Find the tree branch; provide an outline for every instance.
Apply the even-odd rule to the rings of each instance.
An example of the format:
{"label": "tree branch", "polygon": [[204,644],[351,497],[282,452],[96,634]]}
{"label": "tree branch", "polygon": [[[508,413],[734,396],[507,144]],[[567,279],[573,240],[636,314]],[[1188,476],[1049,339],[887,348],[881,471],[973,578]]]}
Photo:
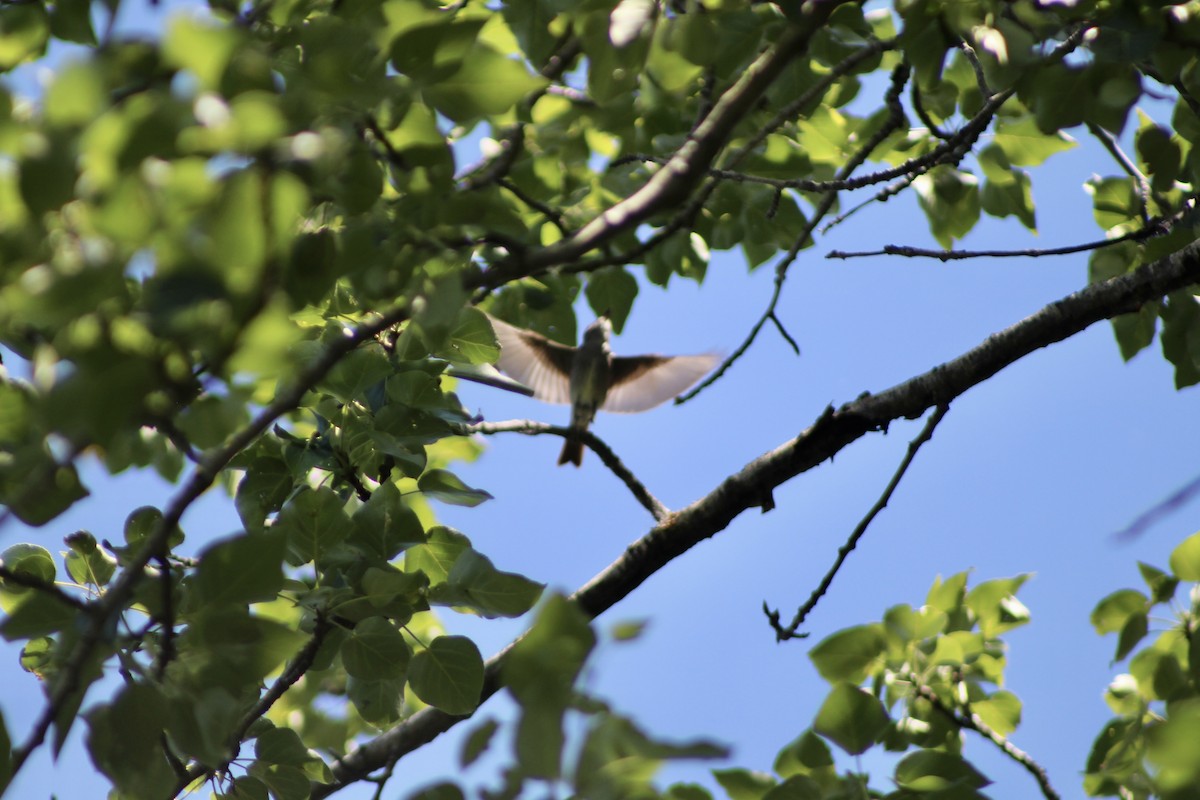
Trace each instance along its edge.
{"label": "tree branch", "polygon": [[[625,597],[658,570],[704,540],[719,533],[747,509],[760,506],[773,488],[829,459],[856,440],[900,418],[915,419],[934,406],[948,405],[960,395],[1036,350],[1061,341],[1099,322],[1200,280],[1200,243],[1195,243],[1171,255],[1116,278],[1097,283],[1050,304],[952,360],[875,395],[867,394],[822,417],[811,428],[754,460],[690,506],[673,513],[628,547],[625,553],[571,596],[585,613],[594,618]],[[327,797],[425,744],[468,717],[448,715],[434,708],[425,708],[332,764],[333,783],[313,786],[313,799]],[[499,690],[499,668],[511,645],[489,660],[481,702]]]}
{"label": "tree branch", "polygon": [[799,608],[790,624],[785,629],[779,622],[780,616],[778,610],[771,611],[764,600],[763,610],[776,634],[777,641],[807,637],[808,633],[796,633],[827,591],[850,552],[854,550],[873,520],[886,506],[921,446],[932,438],[933,432],[949,410],[948,406],[942,405],[934,411],[917,437],[910,442],[905,456],[880,497],[855,528],[847,540],[839,549],[835,562],[805,603]]}
{"label": "tree branch", "polygon": [[806,17],[803,24],[790,24],[775,43],[747,67],[733,86],[721,95],[710,112],[664,166],[636,191],[599,214],[570,237],[543,248],[513,255],[473,278],[469,289],[494,287],[529,274],[574,261],[625,231],[636,227],[663,210],[684,202],[693,188],[703,177],[735,128],[791,61],[807,51],[810,39],[836,7],[850,0],[827,0],[803,4],[801,11]]}
{"label": "tree branch", "polygon": [[584,444],[594,451],[601,460],[628,488],[641,505],[647,509],[656,521],[660,522],[671,514],[670,510],[652,495],[649,491],[623,463],[606,443],[589,430],[585,430],[582,434],[572,429],[529,420],[510,420],[489,423],[485,422],[459,426],[459,432],[465,435],[474,434],[490,435],[495,433],[514,432],[529,435],[549,434],[558,436],[579,438]]}
{"label": "tree branch", "polygon": [[833,250],[826,255],[826,259],[845,259],[887,255],[893,255],[912,258],[934,258],[944,262],[985,257],[998,258],[1055,256],[1095,250],[1128,241],[1144,241],[1169,232],[1172,224],[1182,219],[1185,213],[1191,213],[1190,207],[1169,218],[1157,218],[1149,221],[1146,227],[1117,237],[1055,248],[1034,248],[1018,250],[940,250],[898,245],[885,245],[882,249],[871,251],[847,251]]}
{"label": "tree branch", "polygon": [[933,707],[959,727],[975,731],[998,747],[1003,753],[1026,769],[1035,778],[1046,800],[1060,800],[1060,796],[1051,784],[1047,772],[1029,755],[1015,746],[1006,738],[991,728],[976,714],[968,710],[960,712],[946,705],[929,686],[915,683],[916,694],[930,702]]}

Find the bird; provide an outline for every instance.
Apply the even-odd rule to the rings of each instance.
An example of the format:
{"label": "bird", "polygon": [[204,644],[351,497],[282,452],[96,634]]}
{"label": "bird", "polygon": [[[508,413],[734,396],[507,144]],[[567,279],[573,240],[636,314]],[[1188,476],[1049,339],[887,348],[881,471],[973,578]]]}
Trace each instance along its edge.
{"label": "bird", "polygon": [[689,388],[710,371],[720,358],[715,354],[668,356],[663,355],[613,356],[609,345],[612,329],[611,320],[606,312],[588,326],[578,347],[559,344],[533,331],[516,327],[489,315],[501,349],[496,367],[514,379],[528,385],[537,399],[550,403],[572,405],[570,430],[557,463],[581,465],[583,450],[582,433],[588,429],[598,410],[621,413],[641,412],[659,405]]}

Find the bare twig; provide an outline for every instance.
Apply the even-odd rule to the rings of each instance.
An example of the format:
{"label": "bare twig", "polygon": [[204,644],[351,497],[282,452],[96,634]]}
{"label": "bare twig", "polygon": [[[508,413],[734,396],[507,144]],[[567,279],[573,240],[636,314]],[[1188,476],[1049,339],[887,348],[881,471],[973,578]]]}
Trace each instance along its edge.
{"label": "bare twig", "polygon": [[1129,241],[1144,241],[1170,232],[1171,226],[1192,210],[1188,208],[1168,218],[1156,218],[1149,221],[1146,227],[1117,237],[1055,248],[1032,248],[1017,250],[938,250],[907,246],[887,245],[880,249],[871,251],[832,251],[826,255],[827,259],[844,259],[886,255],[909,257],[935,258],[943,262],[986,257],[999,258],[1055,256],[1095,250]]}
{"label": "bare twig", "polygon": [[1013,745],[1011,741],[988,726],[980,716],[968,710],[959,711],[946,705],[930,687],[920,684],[915,684],[915,690],[918,695],[928,701],[937,710],[961,728],[975,731],[991,742],[1005,754],[1024,768],[1034,777],[1044,797],[1048,800],[1060,800],[1060,796],[1051,784],[1048,774],[1044,768],[1025,752]]}
{"label": "bare twig", "polygon": [[531,435],[549,434],[558,436],[579,438],[587,446],[594,451],[601,460],[628,488],[641,505],[649,511],[655,520],[660,522],[670,515],[670,510],[652,495],[649,491],[620,460],[608,445],[590,431],[579,432],[571,428],[546,424],[529,420],[510,420],[490,423],[484,422],[459,426],[458,431],[463,434],[491,434],[513,432]]}
{"label": "bare twig", "polygon": [[763,609],[775,633],[777,641],[807,637],[808,633],[796,633],[827,591],[849,554],[853,551],[873,520],[886,506],[921,446],[931,439],[936,428],[949,410],[946,404],[936,408],[917,437],[909,443],[905,456],[880,497],[858,524],[846,541],[839,549],[834,563],[805,603],[799,608],[791,622],[786,628],[781,625],[779,611],[770,609],[764,600]]}

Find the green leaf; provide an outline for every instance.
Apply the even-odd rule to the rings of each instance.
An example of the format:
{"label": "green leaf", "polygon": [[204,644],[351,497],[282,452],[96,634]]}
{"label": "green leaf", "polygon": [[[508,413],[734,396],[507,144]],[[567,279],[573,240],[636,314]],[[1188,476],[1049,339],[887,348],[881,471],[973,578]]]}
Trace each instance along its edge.
{"label": "green leaf", "polygon": [[50,35],[50,20],[44,5],[28,3],[0,5],[0,71],[7,71],[24,62],[39,57],[43,54]]}
{"label": "green leaf", "polygon": [[80,44],[93,46],[97,44],[95,33],[91,21],[91,0],[56,0],[50,12],[49,23],[51,32],[55,38]]}
{"label": "green leaf", "polygon": [[425,536],[419,519],[414,511],[405,504],[398,488],[389,481],[376,488],[366,503],[354,512],[351,518],[353,528],[348,538],[349,544],[382,560],[389,561],[405,549],[425,541]]}
{"label": "green leaf", "polygon": [[314,759],[297,732],[289,728],[273,728],[257,735],[254,748],[255,758],[273,764],[301,765]]}
{"label": "green leaf", "polygon": [[12,762],[11,758],[12,744],[3,715],[0,712],[0,796],[4,793],[10,784],[12,776]]}
{"label": "green leaf", "polygon": [[425,88],[425,95],[438,111],[456,122],[463,123],[485,116],[493,116],[505,113],[527,95],[544,87],[549,82],[544,78],[530,74],[520,62],[510,59],[486,46],[476,45],[465,57],[460,68],[453,74]]}
{"label": "green leaf", "polygon": [[0,622],[0,636],[10,641],[49,635],[71,627],[77,620],[77,610],[54,595],[35,590],[28,596]]}
{"label": "green leaf", "polygon": [[122,688],[112,703],[93,709],[87,716],[89,727],[87,745],[93,761],[112,781],[120,792],[131,797],[164,797],[173,794],[176,778],[163,754],[161,740],[169,718],[167,703],[157,688],[146,684],[133,684]]}
{"label": "green leaf", "polygon": [[464,795],[462,790],[455,784],[448,782],[440,782],[414,793],[407,798],[407,800],[464,800]]}
{"label": "green leaf", "polygon": [[427,575],[432,584],[444,583],[455,562],[462,554],[470,549],[470,541],[466,536],[455,530],[442,526],[435,526],[429,530],[426,543],[409,548],[405,554],[405,569],[410,572],[419,571]]}
{"label": "green leaf", "polygon": [[821,800],[825,796],[820,784],[815,780],[805,775],[796,775],[787,779],[782,783],[773,788],[764,796],[764,800]]}
{"label": "green leaf", "polygon": [[1126,177],[1110,177],[1108,178],[1094,178],[1085,182],[1084,187],[1087,192],[1092,195],[1094,216],[1097,223],[1103,230],[1124,232],[1121,226],[1140,225],[1140,217],[1142,206],[1137,194],[1133,179]]}
{"label": "green leaf", "polygon": [[56,75],[46,94],[46,118],[48,123],[57,127],[81,125],[89,122],[101,113],[105,106],[106,98],[102,78],[93,68],[80,64],[65,68]]}
{"label": "green leaf", "polygon": [[493,364],[499,357],[500,349],[490,323],[483,312],[473,307],[465,307],[458,324],[450,334],[450,347],[458,356],[455,360],[475,365],[480,364]]}
{"label": "green leaf", "polygon": [[915,792],[939,792],[955,788],[968,787],[976,790],[992,782],[957,754],[932,750],[920,750],[905,757],[896,766],[894,777],[897,785],[904,789]]}
{"label": "green leaf", "polygon": [[1161,313],[1163,324],[1161,343],[1163,354],[1175,367],[1175,388],[1183,388],[1200,382],[1200,304],[1190,291],[1178,291],[1168,295],[1167,304]]}
{"label": "green leaf", "polygon": [[77,583],[98,586],[106,586],[113,576],[118,562],[116,558],[106,550],[98,545],[93,535],[85,531],[79,531],[66,537],[65,541],[70,549],[66,554],[65,563],[68,572]]}
{"label": "green leaf", "polygon": [[1118,644],[1114,660],[1118,661],[1123,660],[1148,633],[1148,616],[1144,612],[1130,615],[1121,629],[1118,638]]}
{"label": "green leaf", "polygon": [[247,468],[245,476],[238,485],[235,497],[235,505],[243,524],[250,533],[263,531],[266,516],[280,509],[295,487],[295,481],[286,463],[280,458],[260,457],[254,459]]}
{"label": "green leaf", "polygon": [[470,639],[460,636],[440,636],[432,641],[428,648],[414,655],[409,670],[409,682],[413,692],[423,701],[451,715],[469,714],[479,705],[484,673],[483,661],[478,649]]}
{"label": "green leaf", "polygon": [[358,347],[338,362],[321,385],[344,403],[352,403],[357,401],[372,387],[394,373],[395,369],[381,346],[373,345]]}
{"label": "green leaf", "polygon": [[1130,589],[1123,589],[1110,594],[1099,602],[1091,614],[1091,621],[1098,634],[1103,635],[1119,631],[1125,626],[1130,616],[1137,614],[1145,613],[1149,606],[1148,598],[1140,592]]}
{"label": "green leaf", "polygon": [[1171,705],[1168,719],[1160,724],[1150,726],[1146,733],[1147,759],[1158,767],[1156,778],[1156,786],[1161,788],[1164,796],[1177,789],[1194,789],[1200,778],[1200,699],[1190,698]]}
{"label": "green leaf", "polygon": [[485,556],[472,549],[463,552],[456,560],[447,577],[447,582],[453,604],[469,606],[486,617],[517,617],[529,610],[541,595],[543,586],[518,574],[497,570]]}
{"label": "green leaf", "polygon": [[1025,171],[1013,169],[1010,174],[1010,180],[1002,181],[986,180],[980,195],[980,203],[982,210],[992,216],[999,218],[1014,216],[1030,231],[1037,232],[1036,218],[1032,196],[1032,183],[1029,174]]}
{"label": "green leaf", "polygon": [[244,534],[209,547],[202,553],[196,573],[196,587],[203,602],[210,605],[266,602],[274,599],[283,586],[282,564],[285,547],[285,535],[276,531],[255,534]]}
{"label": "green leaf", "polygon": [[757,800],[766,796],[769,791],[776,786],[777,782],[771,775],[744,769],[735,768],[713,770],[713,776],[725,791],[731,800]]}
{"label": "green leaf", "polygon": [[527,634],[516,642],[502,663],[502,680],[522,709],[516,737],[516,750],[521,768],[533,777],[555,777],[559,774],[563,743],[563,716],[572,697],[574,683],[596,641],[587,619],[577,607],[562,595],[553,595],[543,606]]}
{"label": "green leaf", "polygon": [[347,688],[347,695],[364,721],[378,725],[382,725],[394,722],[399,719],[405,681],[401,679],[367,681],[350,677]]}
{"label": "green leaf", "polygon": [[831,775],[835,765],[827,743],[811,730],[807,730],[777,753],[773,766],[774,771],[786,779],[796,775]]}
{"label": "green leaf", "polygon": [[1067,134],[1056,130],[1049,134],[1043,133],[1032,116],[1027,115],[1015,118],[998,117],[992,142],[1003,151],[1010,165],[1020,167],[1037,167],[1054,154],[1077,147],[1077,142]]}
{"label": "green leaf", "polygon": [[889,723],[888,715],[881,702],[872,694],[847,683],[840,683],[833,687],[818,712],[813,725],[813,730],[837,744],[850,755],[858,755],[864,752],[880,738]]}
{"label": "green leaf", "polygon": [[1151,592],[1151,601],[1156,604],[1169,601],[1174,595],[1179,583],[1179,579],[1147,563],[1139,561],[1138,565],[1139,571]]}
{"label": "green leaf", "polygon": [[1186,539],[1173,550],[1169,559],[1169,566],[1173,574],[1181,580],[1195,582],[1200,580],[1200,531],[1190,536]]}
{"label": "green leaf", "polygon": [[991,728],[1003,736],[1007,736],[1017,729],[1021,719],[1022,705],[1020,699],[1016,695],[1004,690],[1000,690],[993,693],[984,699],[972,702],[971,710],[981,718]]}
{"label": "green leaf", "polygon": [[844,629],[833,634],[821,641],[810,651],[809,656],[821,676],[830,683],[845,682],[857,684],[865,678],[872,664],[886,649],[886,638],[881,627],[877,623]]}
{"label": "green leaf", "polygon": [[162,49],[164,59],[167,63],[190,71],[195,75],[202,89],[216,90],[230,58],[239,46],[243,35],[237,27],[226,25],[220,25],[216,21],[181,15],[172,18],[164,35]]}
{"label": "green leaf", "polygon": [[306,800],[310,797],[311,787],[311,780],[303,769],[292,765],[287,765],[255,763],[251,765],[248,774],[258,778],[267,786],[272,797],[276,800]]}
{"label": "green leaf", "polygon": [[1146,166],[1146,173],[1151,176],[1154,188],[1160,191],[1170,191],[1179,173],[1182,157],[1182,153],[1179,144],[1174,141],[1169,130],[1159,125],[1150,124],[1147,118],[1148,124],[1140,129],[1136,138],[1136,149],[1142,161]]}
{"label": "green leaf", "polygon": [[489,719],[476,726],[468,733],[463,742],[459,758],[459,766],[464,769],[474,763],[486,750],[499,727],[499,723],[493,719]]}
{"label": "green leaf", "polygon": [[914,179],[913,184],[920,206],[925,213],[930,226],[930,232],[942,247],[948,249],[952,246],[955,239],[961,239],[974,227],[980,216],[981,202],[977,179],[972,175],[947,167],[938,167]]}
{"label": "green leaf", "polygon": [[985,581],[971,589],[965,600],[967,606],[975,614],[983,637],[993,638],[1029,622],[1030,614],[1028,610],[1015,596],[1016,592],[1030,576],[1026,574],[1011,578]]}
{"label": "green leaf", "polygon": [[480,489],[475,489],[468,486],[452,473],[443,469],[429,469],[418,480],[418,489],[427,496],[452,505],[474,507],[487,500],[492,499],[492,495]]}
{"label": "green leaf", "polygon": [[614,332],[618,333],[622,331],[638,291],[637,281],[631,274],[621,267],[605,267],[589,274],[585,290],[585,294],[590,307],[598,315],[607,314],[612,322]]}
{"label": "green leaf", "polygon": [[305,487],[279,512],[274,528],[287,536],[287,551],[289,563],[296,565],[319,560],[348,535],[351,525],[343,509],[343,503],[332,490],[324,487],[315,490]]}
{"label": "green leaf", "polygon": [[375,681],[401,679],[407,672],[412,654],[411,648],[393,624],[379,616],[361,621],[341,645],[341,655],[346,671],[350,676],[365,681]]}
{"label": "green leaf", "polygon": [[[15,574],[24,575],[48,585],[53,584],[56,574],[56,565],[50,552],[42,546],[29,543],[19,543],[6,548],[0,555],[0,564]],[[11,595],[19,595],[36,590],[18,584],[4,583],[4,593]]]}

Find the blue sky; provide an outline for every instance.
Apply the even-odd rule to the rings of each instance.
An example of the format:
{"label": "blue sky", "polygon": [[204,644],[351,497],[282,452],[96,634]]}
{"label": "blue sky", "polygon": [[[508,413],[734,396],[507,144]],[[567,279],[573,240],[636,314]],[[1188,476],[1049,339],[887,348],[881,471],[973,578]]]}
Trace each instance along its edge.
{"label": "blue sky", "polygon": [[[1024,720],[1012,740],[1045,766],[1063,797],[1083,797],[1079,779],[1091,741],[1111,715],[1100,695],[1119,668],[1108,664],[1116,642],[1096,636],[1087,619],[1096,601],[1117,588],[1140,585],[1136,559],[1163,566],[1174,545],[1197,528],[1194,501],[1129,543],[1110,535],[1196,474],[1195,389],[1178,392],[1156,345],[1123,364],[1106,323],[1033,355],[959,398],[806,627],[812,639],[777,645],[760,609],[764,600],[790,614],[818,582],[844,539],[881,492],[922,423],[895,423],[887,434],[870,435],[775,493],[775,511],[748,513],[668,566],[597,622],[603,632],[622,619],[650,622],[637,642],[600,646],[584,684],[661,737],[711,737],[734,747],[730,764],[768,770],[777,750],[808,726],[827,689],[806,658],[811,645],[842,627],[877,620],[892,603],[920,604],[935,577],[972,569],[972,582],[1034,572],[1019,596],[1032,612],[1033,623],[1009,634],[1008,688],[1025,702]],[[691,402],[634,416],[601,415],[593,428],[664,503],[677,509],[710,491],[726,475],[807,427],[825,408],[892,385],[954,356],[1086,282],[1086,256],[950,262],[881,258],[829,262],[826,251],[898,244],[934,246],[911,195],[866,210],[806,251],[792,268],[779,314],[804,351],[798,359],[771,328],[725,378]],[[512,434],[488,438],[485,454],[458,474],[496,497],[477,509],[440,508],[441,519],[465,533],[498,564],[567,591],[578,587],[651,527],[650,517],[591,453],[579,470],[554,465],[561,440]],[[772,264],[748,274],[739,254],[720,253],[702,286],[676,279],[667,292],[644,285],[624,334],[613,342],[616,353],[728,351],[736,347],[770,298]],[[984,220],[962,247],[1056,246],[1098,239],[1083,181],[1118,171],[1099,146],[1081,138],[1080,147],[1051,159],[1033,178],[1041,235],[1032,238],[1014,221]],[[167,498],[167,487],[148,475],[92,483],[93,497],[40,531],[2,530],[3,545],[30,539],[58,551],[64,536],[81,527],[114,540],[129,509]],[[11,797],[99,797],[105,784],[89,772],[78,724],[57,766],[44,750],[20,775]],[[13,738],[20,742],[41,705],[37,682],[19,669],[16,649],[7,645],[0,657],[0,705]],[[422,782],[461,775],[454,763],[464,726],[405,759],[389,796],[402,797]],[[466,383],[459,396],[490,421],[518,417],[565,424],[567,409]],[[996,783],[988,793],[995,798],[1029,797],[1037,790],[1027,774],[969,735],[966,754]],[[213,490],[183,519],[192,550],[239,527],[229,499]],[[497,650],[526,624],[478,621],[446,615],[447,627],[475,636],[485,654]],[[704,781],[704,764],[668,769],[667,779]],[[490,760],[460,776],[472,783],[494,781]],[[498,696],[479,715],[506,715],[508,702]],[[861,761],[887,787],[882,761]],[[370,797],[372,786],[344,791],[339,797]]]}

